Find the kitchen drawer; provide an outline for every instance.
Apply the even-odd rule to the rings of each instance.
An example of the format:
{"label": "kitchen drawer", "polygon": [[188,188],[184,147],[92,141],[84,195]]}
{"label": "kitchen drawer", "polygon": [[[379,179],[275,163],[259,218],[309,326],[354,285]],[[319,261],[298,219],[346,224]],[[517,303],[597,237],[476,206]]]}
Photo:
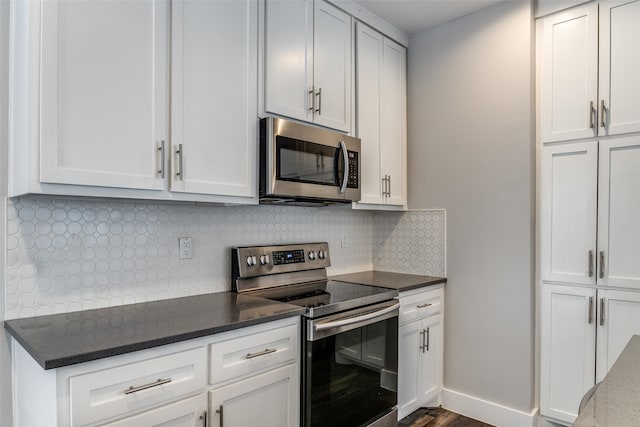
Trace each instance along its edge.
{"label": "kitchen drawer", "polygon": [[296,360],[300,350],[299,343],[299,325],[289,325],[272,329],[260,331],[216,342],[210,345],[210,374],[209,383],[215,384],[264,370],[286,362]]}
{"label": "kitchen drawer", "polygon": [[69,377],[70,390],[71,426],[81,426],[147,409],[203,390],[206,385],[206,353],[205,346],[196,348],[91,372]]}
{"label": "kitchen drawer", "polygon": [[413,293],[407,295],[400,294],[400,305],[399,324],[402,325],[417,320],[441,313],[442,309],[443,295],[443,289],[437,289]]}

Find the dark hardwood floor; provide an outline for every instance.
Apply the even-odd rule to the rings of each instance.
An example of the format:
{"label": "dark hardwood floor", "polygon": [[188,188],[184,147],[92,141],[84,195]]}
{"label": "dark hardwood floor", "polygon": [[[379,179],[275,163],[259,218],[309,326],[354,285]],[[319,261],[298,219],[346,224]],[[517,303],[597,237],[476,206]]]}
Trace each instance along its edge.
{"label": "dark hardwood floor", "polygon": [[416,411],[399,421],[398,427],[495,427],[488,424],[454,413],[442,408],[420,408]]}

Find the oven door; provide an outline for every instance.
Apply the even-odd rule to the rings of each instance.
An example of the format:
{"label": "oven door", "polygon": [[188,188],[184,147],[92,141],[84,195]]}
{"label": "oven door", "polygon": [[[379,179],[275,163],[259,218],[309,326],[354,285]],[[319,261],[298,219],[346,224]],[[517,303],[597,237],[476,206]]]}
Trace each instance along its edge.
{"label": "oven door", "polygon": [[393,410],[397,403],[398,303],[394,300],[317,319],[306,319],[304,345],[302,385],[302,425],[308,427],[349,427],[368,426]]}

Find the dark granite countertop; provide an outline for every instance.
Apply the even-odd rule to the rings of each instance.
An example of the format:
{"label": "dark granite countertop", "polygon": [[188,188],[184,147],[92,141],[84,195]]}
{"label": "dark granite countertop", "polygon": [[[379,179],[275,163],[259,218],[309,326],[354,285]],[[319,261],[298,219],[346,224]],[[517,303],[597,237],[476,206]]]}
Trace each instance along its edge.
{"label": "dark granite countertop", "polygon": [[372,270],[355,273],[339,275],[331,277],[332,280],[342,281],[389,288],[398,290],[400,292],[442,283],[446,283],[447,279],[442,277],[438,277],[397,273]]}
{"label": "dark granite countertop", "polygon": [[159,346],[303,314],[304,308],[256,297],[241,295],[231,292],[223,292],[105,308],[4,321],[4,327],[44,369],[52,369]]}
{"label": "dark granite countertop", "polygon": [[573,425],[575,427],[634,427],[640,425],[640,336],[634,335],[591,397],[587,401],[582,411]]}

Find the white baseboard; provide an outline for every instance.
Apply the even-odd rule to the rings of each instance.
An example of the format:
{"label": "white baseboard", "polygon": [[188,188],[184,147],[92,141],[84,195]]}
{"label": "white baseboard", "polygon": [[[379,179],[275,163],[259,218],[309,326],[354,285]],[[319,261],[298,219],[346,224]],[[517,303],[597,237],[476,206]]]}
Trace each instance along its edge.
{"label": "white baseboard", "polygon": [[456,413],[499,427],[536,427],[537,423],[538,408],[536,408],[530,413],[523,412],[518,410],[507,407],[448,389],[443,389],[442,394],[442,406],[447,409]]}

